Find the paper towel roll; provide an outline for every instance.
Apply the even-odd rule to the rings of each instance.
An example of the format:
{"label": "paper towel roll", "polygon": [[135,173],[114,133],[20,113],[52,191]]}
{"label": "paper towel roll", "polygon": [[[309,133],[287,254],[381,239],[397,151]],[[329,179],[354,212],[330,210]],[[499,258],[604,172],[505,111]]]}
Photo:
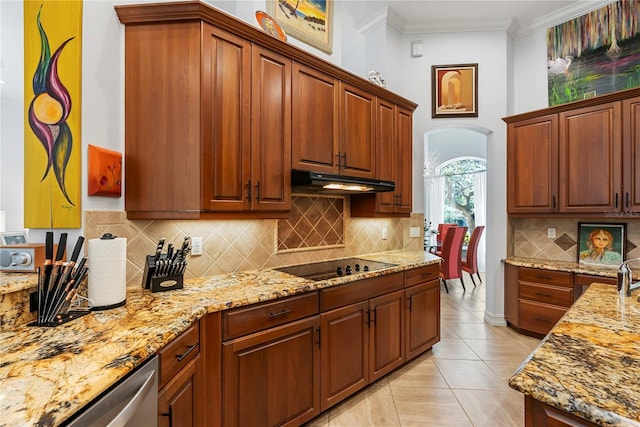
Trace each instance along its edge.
{"label": "paper towel roll", "polygon": [[93,309],[101,310],[113,308],[126,304],[126,238],[115,238],[105,239],[103,235],[103,239],[90,239],[88,242],[88,261],[89,265],[88,274],[88,298],[93,302]]}

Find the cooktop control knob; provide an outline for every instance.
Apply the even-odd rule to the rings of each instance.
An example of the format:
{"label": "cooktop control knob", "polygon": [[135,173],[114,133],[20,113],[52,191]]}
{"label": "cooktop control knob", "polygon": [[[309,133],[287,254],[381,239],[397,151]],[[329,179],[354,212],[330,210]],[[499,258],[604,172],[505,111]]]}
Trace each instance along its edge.
{"label": "cooktop control knob", "polygon": [[360,271],[360,265],[356,263],[355,266],[355,271],[358,272]]}
{"label": "cooktop control knob", "polygon": [[367,272],[370,270],[368,265],[365,265],[364,267],[364,271]]}
{"label": "cooktop control knob", "polygon": [[343,268],[341,267],[337,267],[336,272],[336,273],[338,276],[342,276],[343,274]]}
{"label": "cooktop control knob", "polygon": [[353,274],[352,273],[352,267],[349,265],[346,266],[346,271],[345,271],[347,275]]}

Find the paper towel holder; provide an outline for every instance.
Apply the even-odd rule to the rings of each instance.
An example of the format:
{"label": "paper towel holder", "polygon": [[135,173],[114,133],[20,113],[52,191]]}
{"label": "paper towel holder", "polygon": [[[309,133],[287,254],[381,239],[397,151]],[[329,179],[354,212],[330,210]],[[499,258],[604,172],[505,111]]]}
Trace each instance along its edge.
{"label": "paper towel holder", "polygon": [[[114,302],[116,303],[98,305],[94,304],[91,309],[91,311],[101,311],[108,310],[120,307],[126,305],[126,284],[125,286],[125,297],[120,301]],[[104,233],[98,240],[114,240],[118,237],[110,233]]]}

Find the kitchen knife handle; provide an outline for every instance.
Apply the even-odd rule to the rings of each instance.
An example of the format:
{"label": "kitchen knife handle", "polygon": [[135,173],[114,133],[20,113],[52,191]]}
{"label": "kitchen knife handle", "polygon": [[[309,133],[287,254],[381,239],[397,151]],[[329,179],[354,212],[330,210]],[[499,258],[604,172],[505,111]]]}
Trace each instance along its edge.
{"label": "kitchen knife handle", "polygon": [[53,232],[46,232],[45,251],[45,265],[52,262],[53,258],[53,251],[54,247],[53,242]]}
{"label": "kitchen knife handle", "polygon": [[63,259],[66,248],[67,234],[68,233],[64,232],[62,233],[61,233],[58,245],[55,261],[60,261]]}
{"label": "kitchen knife handle", "polygon": [[84,237],[80,236],[77,241],[72,254],[70,261],[74,264],[76,262],[79,256],[84,241]]}

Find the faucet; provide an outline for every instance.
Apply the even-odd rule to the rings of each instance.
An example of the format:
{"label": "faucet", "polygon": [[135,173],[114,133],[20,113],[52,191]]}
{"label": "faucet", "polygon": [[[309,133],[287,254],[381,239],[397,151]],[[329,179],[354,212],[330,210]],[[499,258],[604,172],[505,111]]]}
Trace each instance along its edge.
{"label": "faucet", "polygon": [[622,262],[618,268],[617,277],[617,289],[621,294],[621,296],[631,296],[631,290],[635,289],[640,287],[640,281],[633,283],[632,278],[632,273],[628,265],[630,262],[640,260],[640,258],[633,259]]}

